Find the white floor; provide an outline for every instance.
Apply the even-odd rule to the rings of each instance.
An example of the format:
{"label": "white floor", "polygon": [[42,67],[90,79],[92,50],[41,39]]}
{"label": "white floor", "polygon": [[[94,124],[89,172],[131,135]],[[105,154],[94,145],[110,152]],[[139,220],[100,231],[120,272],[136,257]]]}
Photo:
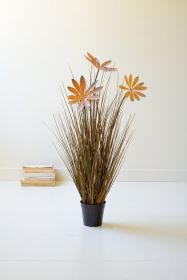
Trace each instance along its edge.
{"label": "white floor", "polygon": [[13,182],[0,182],[0,280],[101,280],[124,280],[128,279],[139,280],[187,280],[187,183],[116,183],[108,197],[105,210],[103,226],[98,228],[89,228],[82,225],[82,218],[78,195],[71,182],[54,188],[29,188],[20,187],[19,183]]}

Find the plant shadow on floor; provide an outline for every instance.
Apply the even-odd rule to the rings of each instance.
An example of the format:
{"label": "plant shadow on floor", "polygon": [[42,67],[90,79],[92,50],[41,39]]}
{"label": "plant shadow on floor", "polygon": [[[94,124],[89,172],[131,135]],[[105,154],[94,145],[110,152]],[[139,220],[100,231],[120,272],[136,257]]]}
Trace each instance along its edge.
{"label": "plant shadow on floor", "polygon": [[187,242],[187,227],[180,225],[174,225],[166,224],[162,225],[156,224],[140,224],[110,223],[103,223],[103,224],[102,228],[111,231],[117,232],[121,234],[132,234],[146,236],[158,238],[176,239],[181,240],[186,240]]}

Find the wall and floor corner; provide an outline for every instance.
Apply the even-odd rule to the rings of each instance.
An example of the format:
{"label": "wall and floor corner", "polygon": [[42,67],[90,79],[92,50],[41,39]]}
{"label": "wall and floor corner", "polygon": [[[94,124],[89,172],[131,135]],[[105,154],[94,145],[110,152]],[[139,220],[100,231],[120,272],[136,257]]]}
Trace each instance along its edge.
{"label": "wall and floor corner", "polygon": [[187,96],[185,88],[185,83],[187,60],[186,52],[187,40],[186,36],[187,32],[187,1],[183,0],[174,1],[164,0],[128,0],[92,1],[78,0],[62,1],[56,0],[51,1],[37,0],[0,1],[0,92],[1,96],[0,107],[0,126],[1,130],[0,145],[0,180],[16,180],[20,178],[21,166],[25,163],[53,163],[60,171],[64,169],[58,156],[53,146],[53,136],[47,126],[53,127],[52,114],[60,109],[60,97],[59,82],[63,80],[64,84],[69,84],[71,76],[67,65],[70,64],[76,77],[83,73],[88,73],[88,66],[82,55],[88,51],[103,59],[112,59],[120,71],[122,80],[122,73],[128,73],[139,74],[148,86],[147,97],[139,104],[131,104],[128,113],[135,112],[136,116],[134,124],[136,131],[132,144],[129,149],[125,163],[119,176],[119,180],[156,181],[180,181],[187,180],[187,159],[186,154],[187,132],[186,126],[187,114]]}

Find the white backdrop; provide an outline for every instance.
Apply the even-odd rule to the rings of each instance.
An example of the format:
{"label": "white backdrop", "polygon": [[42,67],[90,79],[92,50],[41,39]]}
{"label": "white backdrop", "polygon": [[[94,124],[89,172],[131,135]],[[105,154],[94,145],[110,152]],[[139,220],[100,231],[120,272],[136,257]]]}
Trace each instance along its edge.
{"label": "white backdrop", "polygon": [[124,73],[131,73],[140,75],[148,87],[147,98],[136,104],[129,104],[128,112],[136,112],[136,119],[134,125],[136,132],[120,176],[121,180],[182,180],[187,179],[187,151],[186,147],[187,139],[187,95],[186,90],[187,42],[186,38],[187,30],[187,0],[181,0],[67,0],[0,0],[0,132],[0,179],[16,178],[16,173],[24,163],[52,163],[58,168],[64,168],[52,144],[53,138],[45,124],[52,125],[52,113],[58,110],[60,106],[60,96],[59,83],[62,79],[68,85],[71,77],[68,68],[69,63],[77,78],[83,73],[88,73],[88,65],[83,55],[87,50],[102,59],[112,59],[118,68],[122,79]]}

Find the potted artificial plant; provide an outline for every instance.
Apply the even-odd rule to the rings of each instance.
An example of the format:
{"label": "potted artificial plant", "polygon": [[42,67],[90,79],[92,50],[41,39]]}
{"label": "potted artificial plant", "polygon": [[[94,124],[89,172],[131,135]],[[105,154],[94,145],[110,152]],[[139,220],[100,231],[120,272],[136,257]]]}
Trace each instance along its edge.
{"label": "potted artificial plant", "polygon": [[80,77],[80,81],[76,81],[73,77],[71,86],[61,88],[63,100],[62,104],[63,110],[54,117],[55,123],[55,132],[59,145],[58,151],[73,180],[81,198],[81,203],[83,215],[83,221],[86,226],[100,226],[102,223],[103,211],[105,206],[106,198],[117,175],[121,165],[131,137],[130,127],[132,122],[132,116],[126,122],[122,121],[123,110],[128,98],[133,101],[145,96],[142,92],[147,88],[139,80],[139,76],[133,78],[132,74],[125,76],[122,84],[117,87],[116,91],[109,92],[109,85],[112,72],[117,71],[116,68],[109,67],[111,60],[102,63],[88,52],[86,58],[91,64],[89,77],[89,81],[82,76]]}

